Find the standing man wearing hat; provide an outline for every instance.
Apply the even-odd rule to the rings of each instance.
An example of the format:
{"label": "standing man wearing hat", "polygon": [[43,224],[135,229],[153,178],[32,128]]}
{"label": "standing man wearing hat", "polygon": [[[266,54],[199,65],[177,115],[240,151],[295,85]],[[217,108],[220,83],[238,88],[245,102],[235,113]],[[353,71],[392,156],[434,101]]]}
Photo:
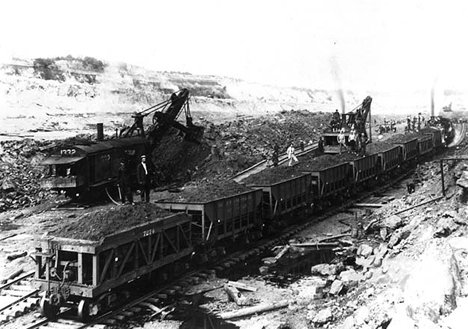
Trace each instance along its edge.
{"label": "standing man wearing hat", "polygon": [[143,155],[141,157],[141,161],[137,168],[137,177],[141,192],[141,201],[144,202],[144,201],[149,202],[150,196],[150,183],[151,179],[150,177],[150,173],[147,162],[146,161],[146,157],[147,156]]}

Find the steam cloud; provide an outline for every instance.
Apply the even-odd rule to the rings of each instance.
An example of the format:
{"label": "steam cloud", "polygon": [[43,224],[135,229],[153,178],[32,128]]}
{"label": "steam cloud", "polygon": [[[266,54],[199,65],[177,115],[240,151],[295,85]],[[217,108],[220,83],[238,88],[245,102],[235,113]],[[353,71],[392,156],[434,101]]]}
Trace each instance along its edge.
{"label": "steam cloud", "polygon": [[345,112],[345,99],[340,77],[340,69],[337,60],[335,56],[330,57],[330,63],[331,73],[335,81],[336,85],[337,86],[335,91],[336,91],[338,98],[340,102],[341,109],[341,113],[344,114]]}

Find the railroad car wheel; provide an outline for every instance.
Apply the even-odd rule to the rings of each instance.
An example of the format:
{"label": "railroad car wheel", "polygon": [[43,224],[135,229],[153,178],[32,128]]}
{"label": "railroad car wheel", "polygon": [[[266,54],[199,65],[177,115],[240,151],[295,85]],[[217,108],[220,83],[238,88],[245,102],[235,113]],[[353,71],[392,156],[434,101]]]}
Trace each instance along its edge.
{"label": "railroad car wheel", "polygon": [[78,307],[78,318],[83,322],[88,322],[92,313],[92,309],[91,304],[88,300],[83,299],[79,302]]}
{"label": "railroad car wheel", "polygon": [[[40,309],[41,315],[47,318],[53,318],[58,314],[59,310],[59,306],[57,305],[53,305],[49,299],[49,298],[43,297],[40,302]],[[50,298],[53,298],[53,294]]]}

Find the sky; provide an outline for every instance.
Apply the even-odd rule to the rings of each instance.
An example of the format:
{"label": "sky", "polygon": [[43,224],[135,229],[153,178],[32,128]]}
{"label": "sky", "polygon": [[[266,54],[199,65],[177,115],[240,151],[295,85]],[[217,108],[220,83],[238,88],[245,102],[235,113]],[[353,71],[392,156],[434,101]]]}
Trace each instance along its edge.
{"label": "sky", "polygon": [[128,1],[86,0],[76,1],[40,0],[11,0],[0,3],[0,61],[6,62],[12,55],[20,57],[91,56],[105,61],[124,62],[157,70],[189,72],[195,74],[222,75],[265,84],[311,88],[341,88],[351,90],[395,90],[408,91],[431,88],[435,85],[440,89],[464,89],[468,87],[468,2],[460,0],[426,1],[398,0],[389,1],[369,0],[292,0],[288,1],[268,0],[202,0],[154,1],[136,0]]}

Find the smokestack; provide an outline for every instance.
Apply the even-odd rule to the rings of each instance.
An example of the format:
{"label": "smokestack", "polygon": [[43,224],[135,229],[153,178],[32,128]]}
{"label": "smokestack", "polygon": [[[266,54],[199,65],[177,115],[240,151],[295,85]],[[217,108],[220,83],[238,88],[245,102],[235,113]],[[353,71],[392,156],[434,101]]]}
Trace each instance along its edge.
{"label": "smokestack", "polygon": [[100,141],[104,140],[104,132],[103,123],[97,123],[97,140]]}

